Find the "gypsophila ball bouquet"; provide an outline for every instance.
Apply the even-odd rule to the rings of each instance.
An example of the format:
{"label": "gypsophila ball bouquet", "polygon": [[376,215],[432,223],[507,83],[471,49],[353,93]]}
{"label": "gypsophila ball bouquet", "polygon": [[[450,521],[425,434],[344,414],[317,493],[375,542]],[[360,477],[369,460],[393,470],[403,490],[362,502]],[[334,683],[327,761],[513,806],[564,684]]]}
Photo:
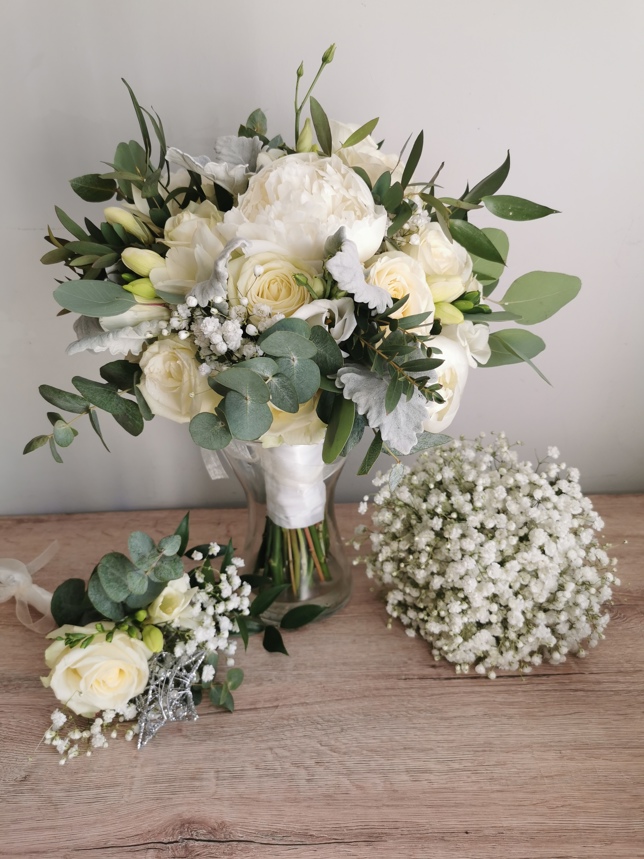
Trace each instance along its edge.
{"label": "gypsophila ball bouquet", "polygon": [[568,653],[582,656],[599,642],[609,619],[606,608],[618,579],[614,575],[614,564],[595,536],[604,525],[587,497],[582,496],[577,469],[556,462],[559,450],[550,447],[547,459],[535,469],[530,462],[521,461],[502,433],[487,443],[483,436],[474,441],[456,440],[421,456],[398,483],[381,474],[374,482],[381,486],[374,498],[372,553],[366,558],[367,574],[385,588],[387,613],[401,621],[410,636],[420,635],[429,643],[435,660],[443,658],[455,663],[457,671],[474,670],[493,678],[497,669],[529,671],[543,662],[563,663]]}
{"label": "gypsophila ball bouquet", "polygon": [[[185,516],[175,533],[156,542],[142,531],[133,532],[128,539],[129,556],[113,551],[100,559],[87,582],[77,578],[65,580],[54,592],[49,605],[32,600],[58,627],[46,636],[51,640],[44,657],[50,672],[42,681],[60,701],[43,740],[59,752],[62,762],[107,746],[111,738],[137,739],[139,748],[147,744],[167,722],[197,719],[196,708],[204,694],[212,705],[233,712],[233,694],[243,681],[243,670],[233,666],[238,639],[247,646],[250,633],[264,632],[263,645],[268,651],[287,653],[279,628],[263,624],[259,616],[279,595],[279,588],[265,589],[253,597],[249,577],[243,574],[244,561],[234,556],[232,544],[222,547],[215,542],[189,548],[189,515]],[[320,611],[310,605],[293,608],[282,620],[282,629],[297,629],[314,619]],[[41,597],[47,593],[30,584],[21,590],[21,598],[31,602],[30,591]],[[186,571],[183,558],[192,563]]]}

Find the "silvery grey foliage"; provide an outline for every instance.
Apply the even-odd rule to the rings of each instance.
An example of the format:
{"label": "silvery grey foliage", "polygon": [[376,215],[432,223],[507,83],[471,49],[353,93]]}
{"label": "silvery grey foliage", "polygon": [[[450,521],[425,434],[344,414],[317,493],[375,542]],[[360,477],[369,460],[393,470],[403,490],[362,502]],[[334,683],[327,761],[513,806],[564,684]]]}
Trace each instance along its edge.
{"label": "silvery grey foliage", "polygon": [[196,284],[189,294],[195,298],[201,307],[206,307],[211,302],[215,302],[222,310],[226,304],[228,277],[227,264],[232,254],[237,250],[245,250],[248,246],[248,242],[243,239],[234,239],[227,243],[219,257],[215,261],[212,275],[208,280]]}
{"label": "silvery grey foliage", "polygon": [[381,288],[367,283],[364,276],[364,270],[359,258],[356,243],[346,238],[346,230],[343,226],[327,241],[325,249],[328,252],[339,245],[340,249],[326,264],[326,268],[333,277],[340,289],[352,295],[356,301],[365,303],[369,308],[381,313],[392,305],[392,297],[387,291]]}
{"label": "silvery grey foliage", "polygon": [[343,390],[344,397],[353,401],[358,412],[366,417],[369,425],[373,429],[379,429],[384,442],[404,455],[410,453],[423,429],[423,422],[427,416],[427,402],[421,393],[415,389],[410,399],[401,398],[395,409],[388,415],[385,409],[385,397],[390,380],[379,377],[367,368],[357,365],[349,365],[339,369],[337,375],[337,383]]}

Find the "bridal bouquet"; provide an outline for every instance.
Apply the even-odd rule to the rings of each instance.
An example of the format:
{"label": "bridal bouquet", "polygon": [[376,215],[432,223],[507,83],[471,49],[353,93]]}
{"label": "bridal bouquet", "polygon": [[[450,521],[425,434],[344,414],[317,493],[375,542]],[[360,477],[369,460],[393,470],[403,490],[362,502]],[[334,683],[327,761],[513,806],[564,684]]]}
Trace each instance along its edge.
{"label": "bridal bouquet", "polygon": [[[330,46],[308,91],[300,93],[304,66],[297,69],[294,134],[290,141],[268,132],[265,113],[255,109],[234,135],[217,138],[211,155],[193,156],[167,145],[161,118],[142,108],[128,85],[142,140],[119,143],[108,171],[72,179],[72,189],[86,202],[118,201],[104,209],[102,222],[78,224],[57,207],[58,218],[70,237],[49,229],[44,264],[63,263],[68,271],[53,293],[62,313],[78,313],[70,356],[88,349],[115,357],[101,368],[102,383],[75,375],[72,392],[44,385],[39,390],[47,402],[74,417],[50,411],[51,432],[32,438],[24,453],[48,444],[55,461],[77,436],[76,421],[84,414],[104,444],[98,413],[109,413],[127,432],[137,436],[155,414],[188,425],[193,442],[208,450],[234,449],[239,443],[258,441],[264,451],[281,446],[308,448],[300,457],[318,485],[323,467],[344,457],[369,428],[373,438],[358,472],[367,474],[381,452],[397,457],[440,444],[459,407],[468,376],[476,368],[532,361],[544,348],[543,340],[524,327],[502,327],[491,333],[490,325],[507,322],[528,327],[549,317],[578,294],[580,280],[562,274],[533,271],[514,280],[500,300],[491,299],[507,262],[508,238],[501,229],[476,227],[470,219],[481,209],[513,222],[545,217],[555,210],[518,197],[499,194],[510,168],[509,155],[498,169],[457,197],[445,195],[438,182],[441,167],[431,176],[414,178],[423,150],[423,132],[399,155],[390,153],[372,137],[378,119],[356,126],[330,120],[311,92],[336,48]],[[324,531],[284,534],[320,522],[310,516],[299,524],[297,500],[283,518],[269,505],[273,541],[284,557],[311,551],[319,573],[324,576]],[[295,467],[287,455],[272,465],[277,483]]]}

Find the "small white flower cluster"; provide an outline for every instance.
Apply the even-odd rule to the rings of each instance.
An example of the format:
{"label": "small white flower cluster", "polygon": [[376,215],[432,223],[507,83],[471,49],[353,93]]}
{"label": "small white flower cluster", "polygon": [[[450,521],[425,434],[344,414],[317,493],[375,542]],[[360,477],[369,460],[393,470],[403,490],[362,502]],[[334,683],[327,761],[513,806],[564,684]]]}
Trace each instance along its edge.
{"label": "small white flower cluster", "polygon": [[61,757],[59,762],[62,766],[68,761],[82,754],[89,757],[94,750],[109,747],[108,739],[117,739],[120,732],[126,741],[131,741],[139,731],[139,726],[132,721],[139,715],[136,706],[130,702],[119,710],[106,710],[95,717],[91,723],[82,728],[77,725],[74,714],[70,710],[68,715],[57,708],[51,715],[51,726],[44,734],[43,742],[54,747]]}
{"label": "small white flower cluster", "polygon": [[[239,632],[236,621],[228,615],[232,614],[249,615],[250,604],[251,584],[242,581],[238,571],[245,564],[241,558],[233,557],[231,563],[217,575],[214,583],[209,580],[202,569],[194,573],[198,587],[191,600],[189,610],[170,624],[180,633],[181,637],[174,646],[174,655],[178,657],[186,653],[192,656],[198,649],[208,652],[222,651],[228,658],[227,663],[230,667],[233,663],[238,641],[230,640],[231,635]],[[209,674],[207,665],[202,671]]]}
{"label": "small white flower cluster", "polygon": [[190,295],[187,303],[177,305],[173,311],[164,333],[177,332],[180,339],[187,339],[191,337],[197,349],[201,375],[208,375],[215,368],[221,371],[224,358],[233,364],[237,360],[247,360],[264,354],[256,342],[257,337],[268,328],[284,316],[280,313],[274,314],[268,304],[257,304],[250,311],[247,299],[243,299],[241,304],[230,306],[226,303],[219,306],[212,304],[208,307],[202,309]]}
{"label": "small white flower cluster", "polygon": [[[530,462],[520,462],[502,433],[487,446],[480,436],[476,441],[457,440],[421,455],[394,490],[389,487],[387,475],[378,475],[373,522],[379,533],[371,533],[372,553],[366,560],[367,574],[387,588],[387,613],[403,622],[410,637],[419,634],[430,643],[435,660],[444,658],[456,664],[456,671],[475,670],[494,679],[495,669],[528,671],[543,661],[562,663],[568,653],[584,656],[583,642],[596,646],[610,618],[603,608],[619,581],[612,571],[615,565],[594,535],[604,524],[580,489],[578,470],[549,460],[539,464],[537,472]],[[556,448],[547,449],[551,460],[560,456]]]}

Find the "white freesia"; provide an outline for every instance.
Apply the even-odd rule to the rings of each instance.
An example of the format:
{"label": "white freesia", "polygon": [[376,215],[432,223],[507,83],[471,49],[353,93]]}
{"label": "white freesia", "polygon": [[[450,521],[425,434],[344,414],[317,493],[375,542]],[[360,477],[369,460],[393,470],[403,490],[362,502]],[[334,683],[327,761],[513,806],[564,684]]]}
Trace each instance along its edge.
{"label": "white freesia", "polygon": [[99,317],[99,323],[102,329],[108,332],[135,326],[145,322],[151,322],[164,323],[169,319],[170,313],[167,306],[159,300],[147,300],[135,295],[135,303],[125,312],[111,316]]}
{"label": "white freesia", "polygon": [[171,247],[183,246],[188,247],[193,246],[195,232],[205,226],[210,232],[216,235],[216,227],[223,219],[223,215],[214,204],[207,200],[198,204],[193,202],[189,203],[187,207],[177,214],[166,221],[164,229],[164,243]]}
{"label": "white freesia", "polygon": [[318,299],[302,306],[292,314],[292,317],[306,320],[311,327],[318,325],[325,327],[336,342],[340,343],[350,337],[356,326],[353,301],[349,297],[339,299]]}
{"label": "white freesia", "polygon": [[485,324],[475,324],[468,319],[457,325],[444,325],[441,334],[457,342],[462,346],[466,353],[470,367],[475,367],[479,364],[486,364],[492,354],[489,344],[489,327]]}
{"label": "white freesia", "polygon": [[320,262],[324,257],[324,246],[328,237],[344,226],[347,238],[357,244],[360,261],[366,260],[378,250],[387,228],[387,216],[383,207],[375,205],[372,195],[364,182],[336,156],[325,158],[312,153],[297,153],[278,159],[250,179],[248,190],[239,198],[238,206],[225,213],[223,230],[228,228],[230,238],[236,236],[251,240],[262,240],[276,244],[298,259]]}
{"label": "white freesia", "polygon": [[387,291],[395,302],[407,294],[408,299],[403,307],[390,315],[399,319],[422,313],[430,313],[423,326],[411,330],[423,334],[429,334],[434,314],[434,301],[426,280],[424,271],[421,264],[405,253],[398,251],[391,251],[377,256],[368,262],[366,281]]}
{"label": "white freesia", "polygon": [[317,395],[310,400],[299,406],[298,412],[294,414],[285,412],[269,403],[269,407],[273,415],[273,421],[269,430],[259,439],[263,447],[268,448],[284,445],[313,445],[321,443],[324,439],[327,425],[322,422],[317,415],[316,408],[319,396]]}
{"label": "white freesia", "polygon": [[190,588],[190,577],[185,573],[182,577],[170,581],[161,593],[147,608],[148,614],[147,622],[154,624],[168,623],[174,621],[182,627],[182,619],[190,626],[193,613],[188,610],[193,596],[199,591],[198,587]]}
{"label": "white freesia", "polygon": [[67,633],[79,633],[95,636],[87,647],[68,648],[62,640],[56,640],[46,650],[44,659],[51,670],[49,675],[42,679],[43,685],[52,689],[58,700],[78,715],[90,717],[105,709],[120,710],[132,699],[144,691],[149,676],[148,661],[152,653],[143,642],[119,630],[114,631],[112,642],[106,641],[106,633],[99,633],[95,626],[80,627],[66,625],[48,634],[48,638],[64,637]]}
{"label": "white freesia", "polygon": [[273,251],[252,253],[252,243],[246,255],[228,261],[228,295],[231,305],[237,305],[245,298],[251,316],[257,305],[268,305],[273,315],[281,313],[288,317],[312,299],[306,287],[296,284],[295,275],[304,274],[310,282],[317,277],[318,272],[310,263]]}
{"label": "white freesia", "polygon": [[200,218],[193,232],[190,246],[175,246],[170,248],[162,264],[150,271],[150,280],[158,291],[180,296],[185,296],[199,283],[206,281],[211,277],[216,261],[224,249],[224,245],[216,230],[216,223],[214,226],[205,219]]}
{"label": "white freesia", "polygon": [[355,145],[345,148],[341,148],[343,143],[359,128],[358,124],[340,122],[336,120],[329,119],[332,136],[332,150],[349,167],[360,167],[367,173],[373,186],[382,173],[388,171],[392,173],[392,184],[401,180],[405,165],[396,154],[383,153],[374,139],[369,135]]}
{"label": "white freesia", "polygon": [[443,363],[436,369],[437,381],[441,386],[440,393],[445,401],[443,404],[428,403],[427,408],[428,415],[423,424],[423,430],[434,433],[442,433],[449,427],[457,413],[469,371],[469,363],[468,354],[460,343],[442,334],[431,339],[431,347],[440,350],[440,354],[436,353],[435,357],[443,359]]}
{"label": "white freesia", "polygon": [[209,387],[207,381],[199,372],[195,345],[187,340],[181,340],[174,334],[154,342],[145,352],[140,361],[142,376],[139,386],[145,399],[153,413],[180,423],[185,423],[201,411],[212,411],[221,399]]}
{"label": "white freesia", "polygon": [[453,301],[467,290],[472,277],[472,261],[466,250],[456,242],[450,242],[438,223],[424,221],[419,228],[417,233],[412,233],[409,238],[414,238],[414,242],[409,241],[402,245],[402,250],[420,263],[425,273],[435,303]]}

